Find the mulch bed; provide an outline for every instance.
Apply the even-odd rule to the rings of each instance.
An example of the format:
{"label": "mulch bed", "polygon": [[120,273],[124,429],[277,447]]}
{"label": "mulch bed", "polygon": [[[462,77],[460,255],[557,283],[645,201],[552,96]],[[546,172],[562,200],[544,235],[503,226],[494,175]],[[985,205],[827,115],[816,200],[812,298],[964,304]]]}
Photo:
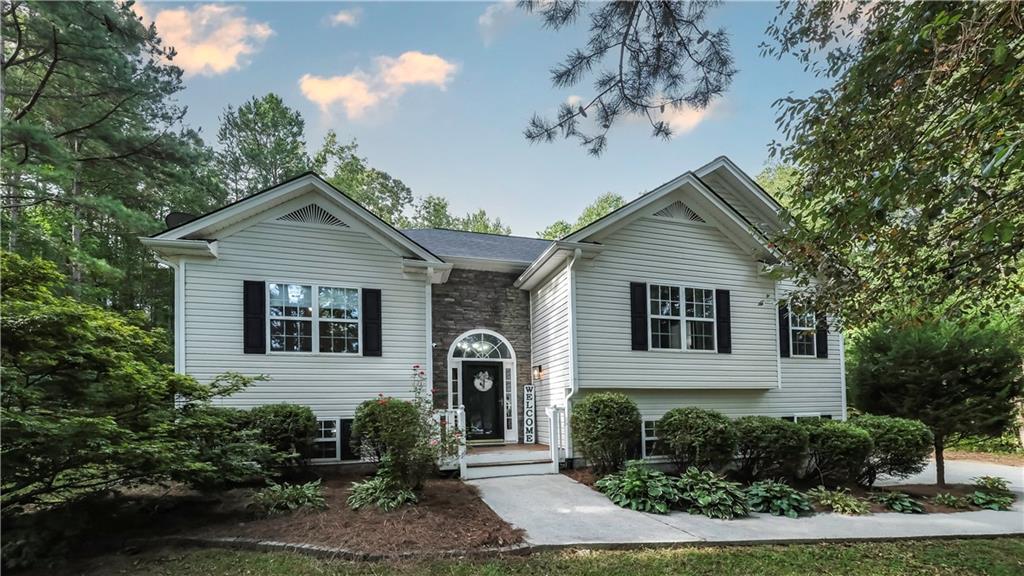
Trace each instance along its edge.
{"label": "mulch bed", "polygon": [[194,535],[198,536],[239,537],[282,542],[313,544],[369,553],[410,552],[436,552],[448,550],[465,550],[512,545],[523,541],[523,531],[513,528],[494,513],[479,497],[476,488],[455,480],[429,480],[417,505],[404,507],[391,512],[383,512],[375,507],[352,511],[346,503],[353,477],[324,480],[324,491],[329,509],[322,511],[301,512],[265,518],[255,518],[232,524],[211,526]]}
{"label": "mulch bed", "polygon": [[948,460],[968,460],[1014,466],[1024,466],[1024,454],[991,453],[953,450],[946,450],[943,457]]}
{"label": "mulch bed", "polygon": [[560,472],[565,475],[574,480],[591,488],[594,488],[595,484],[601,477],[593,472],[593,471],[590,467],[584,468],[564,469]]}

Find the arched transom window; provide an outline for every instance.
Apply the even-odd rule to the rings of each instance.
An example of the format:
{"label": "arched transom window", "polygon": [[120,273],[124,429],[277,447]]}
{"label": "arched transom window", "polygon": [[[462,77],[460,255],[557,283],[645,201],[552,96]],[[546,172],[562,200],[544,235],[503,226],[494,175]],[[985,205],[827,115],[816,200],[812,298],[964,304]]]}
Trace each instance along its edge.
{"label": "arched transom window", "polygon": [[508,359],[513,359],[512,354],[507,344],[495,335],[480,332],[467,335],[454,344],[452,351],[452,358]]}

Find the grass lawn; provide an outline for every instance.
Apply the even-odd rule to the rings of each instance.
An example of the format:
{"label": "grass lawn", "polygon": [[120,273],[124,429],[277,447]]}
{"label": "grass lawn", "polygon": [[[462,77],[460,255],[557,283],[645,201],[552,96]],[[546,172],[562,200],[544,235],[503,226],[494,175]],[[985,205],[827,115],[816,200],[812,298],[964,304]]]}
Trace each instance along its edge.
{"label": "grass lawn", "polygon": [[92,576],[122,574],[173,576],[207,575],[212,576],[294,576],[420,574],[444,576],[475,575],[539,575],[543,574],[613,576],[619,575],[638,576],[675,574],[727,576],[803,574],[819,576],[836,575],[1024,575],[1024,538],[1003,538],[914,542],[733,547],[635,551],[564,551],[478,561],[460,560],[396,563],[356,563],[321,560],[293,554],[231,551],[212,549],[168,549],[131,556],[109,556],[76,566],[70,573]]}

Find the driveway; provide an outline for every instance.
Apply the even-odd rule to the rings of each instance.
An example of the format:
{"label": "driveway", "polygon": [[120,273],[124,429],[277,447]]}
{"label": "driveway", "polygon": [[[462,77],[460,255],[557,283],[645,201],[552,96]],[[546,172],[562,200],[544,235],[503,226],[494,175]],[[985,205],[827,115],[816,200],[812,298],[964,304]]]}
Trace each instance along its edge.
{"label": "driveway", "polygon": [[[601,494],[560,474],[482,479],[467,482],[478,488],[484,501],[507,522],[526,531],[528,543],[540,546],[572,546],[613,547],[617,545],[690,543],[796,542],[805,541],[1024,534],[1024,506],[1019,498],[1012,511],[977,511],[948,514],[913,515],[888,513],[859,517],[823,514],[797,519],[758,514],[742,519],[724,521],[679,512],[663,515],[640,513],[617,507]],[[960,482],[979,475],[1007,475],[1019,492],[1023,483],[1024,468],[963,461],[947,462],[947,482]],[[934,483],[934,469],[931,474],[905,480],[899,483]]]}
{"label": "driveway", "polygon": [[[1010,489],[1018,493],[1018,498],[1024,497],[1024,467],[1004,465],[970,460],[945,460],[945,477],[947,484],[971,484],[973,478],[983,476],[991,476],[1002,477],[1010,482]],[[903,479],[880,478],[876,483],[881,486],[901,484],[934,484],[936,480],[935,463],[931,460],[924,471],[919,474]]]}

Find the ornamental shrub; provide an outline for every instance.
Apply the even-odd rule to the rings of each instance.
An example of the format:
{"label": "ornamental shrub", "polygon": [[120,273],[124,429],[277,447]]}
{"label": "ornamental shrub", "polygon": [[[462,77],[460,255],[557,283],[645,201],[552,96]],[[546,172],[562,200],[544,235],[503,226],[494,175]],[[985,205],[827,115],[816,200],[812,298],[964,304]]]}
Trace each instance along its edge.
{"label": "ornamental shrub", "polygon": [[418,417],[415,407],[411,403],[401,400],[381,395],[377,398],[361,403],[356,410],[351,431],[351,448],[364,459],[373,462],[379,462],[389,453],[410,451],[416,442],[416,433]]}
{"label": "ornamental shrub", "polygon": [[316,429],[316,418],[310,407],[293,404],[282,403],[258,406],[249,410],[244,419],[246,427],[255,431],[255,436],[258,441],[269,446],[282,455],[284,466],[296,466],[304,463],[310,456]]}
{"label": "ornamental shrub", "polygon": [[808,461],[804,476],[829,487],[834,487],[855,482],[864,466],[873,446],[870,434],[866,431],[847,422],[824,420],[806,420],[799,423],[808,431]]}
{"label": "ornamental shrub", "polygon": [[737,432],[731,420],[718,412],[692,407],[671,409],[659,421],[657,425],[658,433],[673,460],[680,471],[693,467],[701,469],[708,468],[716,470],[729,463],[734,456],[737,444]]}
{"label": "ornamental shrub", "polygon": [[399,482],[391,467],[391,456],[385,455],[374,477],[364,481],[353,483],[347,503],[351,509],[356,510],[369,506],[375,506],[386,512],[392,511],[406,504],[413,504],[417,502],[417,496],[413,491]]}
{"label": "ornamental shrub", "polygon": [[814,512],[810,502],[803,494],[786,484],[770,480],[763,480],[752,484],[746,489],[748,503],[752,511],[768,513],[779,516],[786,516],[792,518],[796,518],[803,514],[809,514]]}
{"label": "ornamental shrub", "polygon": [[582,400],[573,404],[570,422],[574,443],[598,474],[617,471],[635,450],[640,432],[641,418],[636,404],[624,394],[612,392],[605,392],[586,395]]}
{"label": "ornamental shrub", "polygon": [[728,481],[723,477],[710,471],[702,471],[690,466],[680,477],[677,482],[680,506],[691,514],[701,514],[712,518],[730,519],[749,515],[749,506],[745,492],[738,483]]}
{"label": "ornamental shrub", "polygon": [[851,420],[852,424],[868,432],[872,440],[872,449],[858,477],[858,482],[865,486],[873,485],[878,476],[882,474],[898,478],[903,478],[919,473],[925,468],[928,458],[932,451],[934,438],[930,430],[921,421],[885,416],[863,415]]}
{"label": "ornamental shrub", "polygon": [[793,422],[766,416],[748,416],[737,419],[734,423],[738,438],[737,447],[737,476],[745,481],[768,480],[783,478],[790,479],[794,478],[808,448],[808,434],[805,428]]}
{"label": "ornamental shrub", "polygon": [[680,496],[674,480],[663,473],[653,469],[641,460],[628,461],[623,471],[605,476],[594,485],[614,503],[621,507],[639,511],[666,514]]}

